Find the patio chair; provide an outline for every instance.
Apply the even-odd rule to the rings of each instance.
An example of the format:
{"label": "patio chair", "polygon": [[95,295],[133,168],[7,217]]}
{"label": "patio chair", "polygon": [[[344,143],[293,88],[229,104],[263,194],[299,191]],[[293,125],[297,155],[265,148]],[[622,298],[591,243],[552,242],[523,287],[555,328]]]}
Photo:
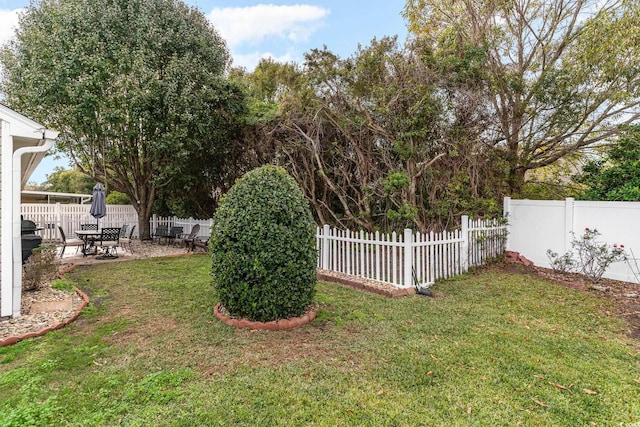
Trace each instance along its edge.
{"label": "patio chair", "polygon": [[62,245],[61,253],[60,254],[60,258],[62,258],[64,254],[65,250],[67,246],[76,246],[76,253],[78,252],[79,248],[83,247],[86,243],[81,239],[75,238],[67,239],[63,230],[61,226],[57,226],[60,234]]}
{"label": "patio chair", "polygon": [[121,227],[120,236],[121,239],[126,237],[126,233],[129,225],[125,224]]}
{"label": "patio chair", "polygon": [[164,238],[169,234],[168,226],[166,225],[158,225],[151,236],[153,241],[159,241]]}
{"label": "patio chair", "polygon": [[96,259],[110,259],[117,258],[117,252],[116,248],[120,244],[119,240],[120,236],[120,227],[105,227],[107,228],[102,228],[100,238],[95,240],[95,245],[105,250],[104,254]]}
{"label": "patio chair", "polygon": [[121,237],[120,239],[120,243],[123,248],[126,244],[128,247],[128,249],[131,254],[133,254],[132,243],[134,230],[135,232],[136,225],[133,225],[129,233],[129,237]]}
{"label": "patio chair", "polygon": [[197,247],[201,248],[208,252],[208,245],[209,237],[197,237],[191,242],[190,251],[194,251],[196,247]]}
{"label": "patio chair", "polygon": [[88,223],[84,224],[81,224],[81,230],[98,230],[98,225],[93,223]]}
{"label": "patio chair", "polygon": [[189,234],[181,234],[177,236],[173,241],[173,245],[185,245],[188,249],[191,247],[191,243],[196,237],[200,230],[200,224],[195,224],[192,228]]}
{"label": "patio chair", "polygon": [[176,237],[182,234],[183,234],[183,227],[181,226],[173,226],[165,237],[166,241],[167,246],[168,245],[174,241]]}

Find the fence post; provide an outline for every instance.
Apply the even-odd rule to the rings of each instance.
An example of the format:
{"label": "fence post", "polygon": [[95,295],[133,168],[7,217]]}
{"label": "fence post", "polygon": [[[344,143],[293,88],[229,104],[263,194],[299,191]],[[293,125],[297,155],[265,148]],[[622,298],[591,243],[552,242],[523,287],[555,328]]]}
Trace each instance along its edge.
{"label": "fence post", "polygon": [[574,230],[574,198],[565,198],[565,222],[564,245],[564,253],[568,252],[571,248],[571,243],[573,239],[573,235],[571,234]]}
{"label": "fence post", "polygon": [[505,250],[510,250],[510,241],[511,229],[513,222],[511,216],[511,197],[504,197],[503,202],[503,218],[507,221],[506,225],[506,229]]}
{"label": "fence post", "polygon": [[461,215],[461,239],[462,237],[460,260],[462,273],[467,272],[469,267],[469,245],[470,241],[469,236],[469,217],[466,215]]}
{"label": "fence post", "polygon": [[404,229],[404,284],[403,282],[404,287],[408,287],[412,286],[412,279],[413,257],[413,231],[410,229]]}
{"label": "fence post", "polygon": [[324,224],[322,230],[321,244],[322,256],[322,270],[329,270],[329,241],[330,227],[328,224]]}

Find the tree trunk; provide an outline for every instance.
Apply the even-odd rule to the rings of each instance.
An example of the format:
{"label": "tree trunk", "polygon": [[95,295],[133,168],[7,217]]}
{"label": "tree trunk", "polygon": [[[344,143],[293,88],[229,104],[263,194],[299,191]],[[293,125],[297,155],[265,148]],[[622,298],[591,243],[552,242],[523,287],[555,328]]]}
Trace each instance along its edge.
{"label": "tree trunk", "polygon": [[525,182],[525,178],[526,168],[521,166],[512,166],[509,170],[507,181],[509,188],[509,194],[511,197],[519,195]]}
{"label": "tree trunk", "polygon": [[146,240],[150,240],[151,236],[150,223],[151,211],[143,208],[144,207],[140,206],[140,210],[137,210],[138,214],[139,237],[141,241]]}

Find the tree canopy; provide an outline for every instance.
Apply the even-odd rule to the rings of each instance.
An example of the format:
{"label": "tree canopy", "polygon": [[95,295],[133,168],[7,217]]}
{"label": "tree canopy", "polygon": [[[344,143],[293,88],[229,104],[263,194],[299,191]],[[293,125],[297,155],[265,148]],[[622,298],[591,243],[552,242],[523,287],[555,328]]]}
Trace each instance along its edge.
{"label": "tree canopy", "polygon": [[508,163],[508,181],[511,193],[517,194],[523,184],[526,171],[549,165],[568,154],[606,139],[619,131],[621,125],[631,123],[640,117],[640,71],[638,61],[640,50],[640,3],[634,0],[562,0],[540,1],[516,0],[507,2],[499,0],[407,0],[404,13],[412,33],[430,47],[438,57],[447,58],[454,65],[463,62],[469,51],[476,51],[484,57],[475,70],[484,80],[485,103],[491,108],[494,121],[482,136]]}
{"label": "tree canopy", "polygon": [[60,167],[56,167],[53,173],[47,175],[47,180],[37,189],[45,191],[64,193],[85,194],[92,194],[93,188],[97,181],[76,169],[65,169]]}
{"label": "tree canopy", "polygon": [[201,12],[176,0],[44,0],[30,5],[22,16],[14,40],[2,50],[0,59],[4,68],[1,90],[8,105],[61,132],[60,150],[66,153],[81,170],[105,182],[109,188],[126,194],[139,214],[141,237],[149,235],[148,219],[159,190],[171,192],[192,191],[205,182],[211,187],[220,176],[225,157],[238,131],[237,117],[244,111],[243,94],[223,77],[231,60],[225,43]]}
{"label": "tree canopy", "polygon": [[453,79],[463,80],[452,71],[448,74],[435,68],[432,57],[418,45],[399,46],[395,38],[384,38],[362,47],[349,58],[341,59],[326,48],[309,51],[302,67],[262,62],[252,75],[244,76],[245,85],[252,93],[252,109],[256,114],[255,161],[269,161],[284,166],[297,180],[314,209],[318,222],[338,224],[345,227],[396,229],[411,226],[424,230],[454,223],[459,215],[472,211],[477,214],[496,213],[499,206],[495,202],[501,192],[501,184],[492,180],[500,164],[491,160],[491,153],[486,153],[477,135],[485,128],[486,117],[469,87],[475,82],[468,81],[450,84]]}
{"label": "tree canopy", "polygon": [[633,201],[640,201],[640,125],[635,125],[624,129],[617,142],[612,143],[606,147],[604,158],[591,161],[585,165],[582,172],[576,177],[577,181],[587,186],[587,189],[580,198],[588,200]]}

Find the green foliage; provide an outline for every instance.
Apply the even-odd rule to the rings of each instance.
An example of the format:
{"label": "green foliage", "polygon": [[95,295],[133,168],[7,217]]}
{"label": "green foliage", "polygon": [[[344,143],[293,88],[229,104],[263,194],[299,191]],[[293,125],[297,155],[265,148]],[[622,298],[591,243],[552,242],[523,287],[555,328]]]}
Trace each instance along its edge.
{"label": "green foliage", "polygon": [[580,238],[573,237],[571,244],[575,254],[571,251],[561,255],[551,250],[547,250],[547,254],[553,270],[561,272],[569,272],[576,271],[588,277],[591,281],[595,283],[599,282],[601,278],[611,264],[615,262],[626,261],[627,257],[624,249],[624,245],[609,245],[596,239],[602,234],[596,229],[586,228],[584,232]]}
{"label": "green foliage", "polygon": [[92,190],[97,181],[76,168],[68,170],[57,166],[53,173],[47,175],[47,180],[43,183],[39,189],[45,191],[80,194],[92,194]]}
{"label": "green foliage", "polygon": [[587,186],[587,190],[579,198],[586,200],[633,201],[640,201],[640,124],[626,128],[617,141],[610,144],[606,149],[603,159],[591,161],[584,166],[582,172],[575,177],[578,182]]}
{"label": "green foliage", "polygon": [[[459,214],[485,215],[487,207],[498,205],[504,189],[504,163],[486,149],[485,130],[490,127],[481,98],[468,88],[479,86],[477,81],[469,82],[467,77],[478,72],[470,69],[465,75],[462,69],[476,67],[483,56],[482,52],[470,48],[468,58],[455,66],[434,55],[423,45],[416,43],[400,46],[396,38],[386,37],[360,47],[352,56],[343,59],[326,49],[315,49],[305,54],[305,66],[294,69],[295,78],[280,78],[291,69],[283,66],[279,75],[274,64],[269,64],[270,75],[278,75],[277,96],[264,98],[278,103],[278,120],[266,121],[254,128],[262,144],[258,146],[269,160],[283,166],[298,182],[312,206],[318,222],[335,224],[341,228],[399,230],[408,226],[425,231],[457,222]],[[248,84],[249,91],[255,90],[254,97],[264,96],[261,87],[270,87],[269,95],[275,86],[260,86],[267,68],[246,77],[253,85]]]}
{"label": "green foliage", "polygon": [[315,227],[308,204],[295,182],[281,167],[265,166],[248,173],[238,181],[222,199],[213,219],[209,244],[212,261],[213,280],[222,304],[232,315],[260,321],[268,321],[300,316],[313,302],[316,273]]}
{"label": "green foliage", "polygon": [[640,117],[637,107],[640,96],[637,59],[640,54],[640,3],[636,1],[612,1],[604,7],[598,0],[553,0],[541,2],[519,2],[448,0],[407,0],[403,13],[411,33],[422,45],[423,56],[448,79],[449,87],[468,88],[477,97],[471,109],[480,114],[488,114],[493,120],[485,135],[486,145],[508,165],[506,180],[509,194],[518,195],[522,189],[527,171],[551,165],[566,156],[596,144],[619,130],[622,122],[630,123]]}
{"label": "green foliage", "polygon": [[409,179],[406,173],[402,172],[391,172],[384,181],[384,185],[385,193],[390,194],[394,193],[400,190],[400,189],[408,187],[410,183]]}
{"label": "green foliage", "polygon": [[406,204],[401,206],[398,210],[389,209],[387,212],[387,217],[390,221],[397,222],[404,220],[405,221],[409,221],[414,220],[418,212],[417,207]]}
{"label": "green foliage", "polygon": [[147,237],[150,209],[160,188],[188,195],[211,191],[217,182],[224,181],[232,162],[229,156],[239,128],[238,118],[245,110],[244,97],[239,88],[225,80],[224,75],[230,63],[230,56],[224,41],[201,12],[177,0],[70,0],[32,2],[21,16],[15,38],[0,54],[3,72],[0,89],[7,105],[62,133],[57,148],[69,155],[83,172],[105,178],[108,188],[126,193],[139,215],[141,237]]}
{"label": "green foliage", "polygon": [[52,281],[51,286],[54,289],[66,291],[72,291],[75,284],[73,281],[66,279],[59,279],[59,278]]}
{"label": "green foliage", "polygon": [[106,197],[106,203],[108,204],[119,205],[129,205],[130,203],[129,197],[125,194],[121,192],[115,191],[111,191]]}

